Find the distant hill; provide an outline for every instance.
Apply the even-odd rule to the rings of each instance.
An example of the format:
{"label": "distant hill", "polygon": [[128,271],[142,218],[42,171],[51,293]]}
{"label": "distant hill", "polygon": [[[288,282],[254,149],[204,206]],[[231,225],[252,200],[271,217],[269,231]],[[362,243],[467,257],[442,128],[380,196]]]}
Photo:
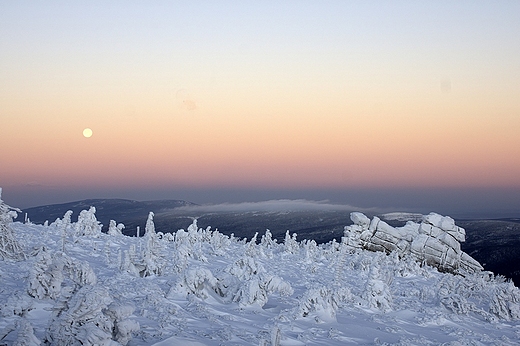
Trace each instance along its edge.
{"label": "distant hill", "polygon": [[457,224],[466,229],[466,242],[461,244],[462,249],[482,264],[486,270],[489,270],[502,275],[513,280],[517,286],[520,286],[520,224],[517,219],[502,219],[498,220],[458,220]]}

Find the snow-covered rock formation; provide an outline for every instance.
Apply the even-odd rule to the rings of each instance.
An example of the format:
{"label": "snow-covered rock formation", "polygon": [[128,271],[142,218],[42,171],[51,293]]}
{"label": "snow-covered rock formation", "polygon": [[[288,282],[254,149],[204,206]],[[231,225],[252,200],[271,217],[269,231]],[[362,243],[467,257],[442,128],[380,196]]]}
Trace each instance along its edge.
{"label": "snow-covered rock formation", "polygon": [[389,253],[395,251],[401,256],[412,254],[417,260],[436,267],[442,271],[457,273],[482,271],[483,269],[479,262],[461,250],[460,242],[465,242],[465,230],[457,226],[452,218],[434,213],[424,216],[421,223],[409,221],[402,227],[393,227],[376,217],[371,220],[363,214],[358,212],[353,212],[350,216],[354,224],[345,228],[343,241],[350,247],[359,248],[375,251],[381,251]]}

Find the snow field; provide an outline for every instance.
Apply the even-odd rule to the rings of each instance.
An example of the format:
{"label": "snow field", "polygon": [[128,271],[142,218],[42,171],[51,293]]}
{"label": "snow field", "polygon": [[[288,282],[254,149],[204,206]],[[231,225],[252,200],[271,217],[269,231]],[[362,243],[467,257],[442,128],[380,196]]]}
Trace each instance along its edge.
{"label": "snow field", "polygon": [[300,241],[288,232],[284,243],[274,242],[269,231],[250,240],[226,236],[210,229],[200,229],[195,222],[186,229],[170,234],[155,233],[152,213],[142,238],[103,234],[94,216],[95,210],[90,210],[76,223],[70,223],[70,215],[48,226],[16,223],[8,225],[26,258],[0,260],[0,345],[34,345],[47,343],[61,345],[323,345],[368,344],[405,345],[517,345],[520,338],[520,291],[512,284],[485,272],[469,273],[464,276],[438,272],[435,268],[418,263],[413,257],[356,249],[335,241],[318,245],[312,240]]}

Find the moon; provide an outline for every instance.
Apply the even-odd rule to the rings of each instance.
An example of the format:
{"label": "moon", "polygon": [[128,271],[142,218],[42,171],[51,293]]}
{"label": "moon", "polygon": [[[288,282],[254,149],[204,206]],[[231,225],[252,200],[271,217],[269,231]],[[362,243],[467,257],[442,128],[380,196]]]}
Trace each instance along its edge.
{"label": "moon", "polygon": [[87,138],[90,138],[92,136],[93,132],[90,128],[85,128],[83,131],[83,136]]}

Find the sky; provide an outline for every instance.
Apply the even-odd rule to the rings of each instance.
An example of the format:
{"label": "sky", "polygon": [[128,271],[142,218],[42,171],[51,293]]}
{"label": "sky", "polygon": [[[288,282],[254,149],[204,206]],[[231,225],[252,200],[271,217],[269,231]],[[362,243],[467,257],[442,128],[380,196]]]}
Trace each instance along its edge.
{"label": "sky", "polygon": [[[495,211],[501,215],[520,214],[520,25],[520,2],[514,1],[282,1],[139,1],[41,2],[0,0],[0,185],[3,199],[12,205],[24,207],[89,198],[184,199],[197,203],[246,202],[273,199],[327,200],[366,207],[424,208],[458,212]],[[92,129],[92,137],[82,136],[85,128]]]}

